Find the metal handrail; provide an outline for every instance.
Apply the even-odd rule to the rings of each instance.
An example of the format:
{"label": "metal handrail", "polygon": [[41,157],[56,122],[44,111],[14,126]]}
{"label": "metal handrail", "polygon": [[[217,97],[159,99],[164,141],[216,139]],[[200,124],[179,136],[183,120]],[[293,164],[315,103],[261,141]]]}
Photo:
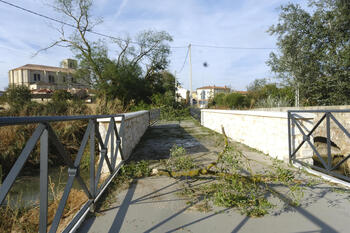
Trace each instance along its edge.
{"label": "metal handrail", "polygon": [[201,109],[197,108],[195,108],[191,107],[190,109],[190,113],[192,117],[199,121],[201,121]]}
{"label": "metal handrail", "polygon": [[[342,110],[288,110],[288,136],[289,154],[289,158],[290,162],[297,162],[303,165],[325,173],[341,179],[343,180],[350,181],[350,177],[342,175],[333,171],[350,158],[350,154],[344,157],[343,159],[333,166],[332,165],[331,142],[331,128],[330,126],[331,120],[337,125],[346,136],[350,139],[350,134],[346,128],[337,120],[333,113],[350,113],[350,109],[346,109]],[[327,145],[327,162],[322,158],[319,152],[316,148],[314,144],[310,139],[312,134],[320,125],[326,119]],[[304,142],[308,144],[316,155],[322,164],[324,168],[316,166],[312,164],[308,164],[296,158],[296,154],[304,144]],[[301,125],[297,120],[299,115],[295,113],[324,113],[318,121],[308,133],[304,131]],[[295,148],[292,148],[292,136],[291,132],[295,125],[303,136],[303,140]]]}
{"label": "metal handrail", "polygon": [[0,126],[15,125],[23,124],[38,123],[47,122],[66,121],[81,120],[96,119],[105,118],[118,117],[125,116],[122,114],[117,114],[113,115],[85,115],[65,116],[41,116],[21,117],[0,117]]}
{"label": "metal handrail", "polygon": [[150,125],[151,125],[155,124],[160,117],[160,109],[153,109],[149,110],[149,117]]}
{"label": "metal handrail", "polygon": [[[80,116],[54,116],[50,117],[46,116],[30,117],[0,117],[0,126],[5,126],[23,124],[38,124],[31,136],[27,141],[21,153],[0,187],[0,205],[4,203],[7,195],[38,141],[40,140],[40,205],[39,232],[47,232],[48,196],[48,163],[49,141],[52,143],[68,167],[68,179],[62,197],[58,206],[49,232],[56,232],[58,228],[66,203],[74,181],[76,179],[88,198],[88,200],[76,214],[63,232],[67,232],[74,231],[83,219],[92,206],[98,199],[115,176],[125,161],[121,146],[125,122],[125,117],[122,113],[115,115],[102,115]],[[73,121],[77,120],[89,120],[75,160],[73,161],[58,138],[50,124],[51,122],[66,121]],[[79,174],[79,169],[81,160],[89,140],[90,140],[90,187],[89,189]],[[98,125],[97,118],[110,118],[106,136],[103,140],[98,129]],[[98,188],[104,162],[106,162],[109,172],[108,176]],[[95,153],[97,149],[95,146],[95,139],[100,147],[100,159],[98,163],[96,175],[95,174]],[[121,117],[120,127],[118,132],[114,118]],[[121,156],[121,162],[116,166],[117,156]],[[106,155],[110,150],[110,158]]]}

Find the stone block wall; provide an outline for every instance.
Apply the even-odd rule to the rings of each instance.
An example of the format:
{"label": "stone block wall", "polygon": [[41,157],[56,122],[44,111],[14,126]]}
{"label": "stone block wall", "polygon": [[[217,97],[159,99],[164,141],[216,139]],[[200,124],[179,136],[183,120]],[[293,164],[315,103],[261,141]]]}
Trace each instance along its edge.
{"label": "stone block wall", "polygon": [[[287,161],[289,158],[288,133],[288,117],[286,112],[256,111],[215,110],[203,109],[201,112],[201,124],[205,127],[221,133],[222,131],[221,127],[224,127],[226,135],[234,140],[240,142],[271,156],[278,159]],[[312,128],[314,115],[312,114],[303,114],[298,117],[298,121],[307,133]],[[312,163],[312,150],[308,144],[304,144],[300,151],[297,153],[297,157],[309,163]],[[292,146],[296,146],[303,138],[301,133],[296,127],[291,130],[292,138]]]}
{"label": "stone block wall", "polygon": [[[134,149],[147,129],[150,123],[150,116],[149,111],[140,111],[136,112],[123,114],[125,117],[124,126],[120,135],[121,139],[121,146],[123,155],[125,159],[128,159]],[[103,140],[105,139],[107,132],[110,118],[105,118],[103,119],[98,119],[99,125],[99,131]],[[122,117],[115,117],[115,122],[119,133],[120,130]],[[110,159],[111,153],[111,143],[112,141],[110,137],[108,146],[108,150],[107,154]],[[118,152],[116,166],[118,166],[121,161],[121,155],[119,150]],[[104,163],[103,168],[103,173],[108,172],[108,168],[106,163]],[[114,137],[114,145],[116,145],[116,137]]]}

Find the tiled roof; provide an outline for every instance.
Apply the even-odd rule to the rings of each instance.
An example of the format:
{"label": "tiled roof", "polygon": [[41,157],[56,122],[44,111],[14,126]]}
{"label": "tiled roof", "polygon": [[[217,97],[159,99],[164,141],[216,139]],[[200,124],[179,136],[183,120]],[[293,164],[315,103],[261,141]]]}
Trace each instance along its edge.
{"label": "tiled roof", "polygon": [[229,88],[225,86],[226,87],[221,87],[217,86],[213,85],[215,86],[204,86],[196,89],[221,89],[228,90],[231,88]]}
{"label": "tiled roof", "polygon": [[248,94],[248,91],[235,91],[233,92],[239,93],[244,95]]}
{"label": "tiled roof", "polygon": [[31,64],[27,64],[25,65],[11,70],[22,70],[20,69],[29,70],[38,70],[43,71],[60,72],[70,73],[74,72],[74,69],[63,68],[59,67],[46,66],[42,65]]}

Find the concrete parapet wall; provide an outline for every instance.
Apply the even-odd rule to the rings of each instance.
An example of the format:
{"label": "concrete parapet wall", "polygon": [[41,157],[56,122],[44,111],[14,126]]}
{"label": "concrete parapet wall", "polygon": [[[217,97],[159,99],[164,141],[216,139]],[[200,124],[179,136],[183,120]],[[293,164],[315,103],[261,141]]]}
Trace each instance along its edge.
{"label": "concrete parapet wall", "polygon": [[[149,111],[140,111],[136,112],[123,114],[125,116],[124,127],[120,136],[121,138],[121,146],[123,155],[125,159],[129,158],[133,150],[136,146],[147,129],[150,123],[150,115]],[[103,140],[106,136],[110,120],[110,118],[107,118],[98,120],[99,124],[99,131]],[[120,130],[122,117],[115,117],[115,122],[119,133]],[[108,148],[108,152],[107,152],[109,159],[111,155],[111,138],[110,138]],[[118,153],[116,165],[117,167],[121,160],[120,152],[118,149]],[[107,164],[104,162],[103,168],[103,172],[108,172]],[[114,137],[114,145],[116,145],[116,137]]]}
{"label": "concrete parapet wall", "polygon": [[[224,127],[227,136],[236,141],[240,142],[271,156],[283,160],[288,160],[289,156],[288,135],[288,117],[286,112],[258,111],[246,111],[224,110],[215,110],[203,109],[201,112],[201,124],[205,127],[221,133],[222,131],[221,127]],[[298,120],[307,133],[312,128],[314,115],[312,114],[303,114],[298,116]],[[297,157],[301,159],[305,159],[305,162],[312,162],[312,149],[305,143],[297,155]],[[293,139],[292,146],[297,144],[297,142],[302,140],[302,135],[296,127],[291,132]]]}

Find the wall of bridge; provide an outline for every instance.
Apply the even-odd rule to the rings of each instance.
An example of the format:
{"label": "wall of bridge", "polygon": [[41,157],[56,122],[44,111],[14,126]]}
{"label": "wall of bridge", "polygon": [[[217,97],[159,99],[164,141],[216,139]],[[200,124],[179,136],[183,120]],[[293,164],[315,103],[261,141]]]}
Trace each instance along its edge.
{"label": "wall of bridge", "polygon": [[[233,140],[244,144],[250,147],[258,150],[275,158],[286,161],[289,157],[288,134],[288,117],[286,112],[258,111],[217,110],[203,109],[201,112],[201,125],[217,132],[222,133],[222,127],[223,127],[227,136]],[[298,121],[307,132],[312,129],[314,114],[304,114],[298,117]],[[311,163],[313,153],[311,148],[305,143],[297,155],[298,158],[306,162]],[[303,138],[301,133],[297,128],[293,128],[291,131],[293,141],[292,146],[297,145]]]}
{"label": "wall of bridge", "polygon": [[[124,125],[124,129],[122,129],[121,138],[121,146],[123,155],[125,159],[129,158],[133,150],[139,142],[141,138],[144,134],[149,126],[150,122],[150,115],[149,111],[137,111],[139,112],[127,113],[123,114],[125,117]],[[106,136],[110,120],[110,118],[106,118],[104,119],[98,119],[99,125],[99,132],[104,139]],[[119,133],[121,127],[122,117],[115,117],[114,119]],[[108,155],[111,156],[111,147],[110,145],[112,141],[110,139],[108,147]],[[118,154],[116,166],[121,162],[120,150]],[[104,163],[103,168],[103,173],[108,171],[107,165],[108,164]],[[116,146],[116,138],[114,138],[115,144]]]}

